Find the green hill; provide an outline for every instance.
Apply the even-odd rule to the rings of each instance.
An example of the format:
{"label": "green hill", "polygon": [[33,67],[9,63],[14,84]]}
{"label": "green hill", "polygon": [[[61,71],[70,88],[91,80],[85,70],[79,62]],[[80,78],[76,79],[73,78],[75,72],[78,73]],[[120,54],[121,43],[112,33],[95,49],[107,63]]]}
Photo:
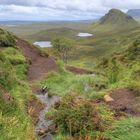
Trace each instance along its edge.
{"label": "green hill", "polygon": [[118,29],[116,30],[123,29],[132,28],[138,26],[137,20],[136,22],[132,17],[121,11],[117,9],[111,9],[108,13],[99,20],[99,22],[93,25],[94,29],[94,30],[105,31],[113,30]]}
{"label": "green hill", "polygon": [[30,36],[28,38],[31,40],[37,41],[38,40],[52,40],[53,38],[61,36],[64,37],[66,36],[70,38],[75,38],[75,36],[79,33],[78,30],[77,30],[70,28],[63,27],[61,28],[56,28],[47,30],[41,31]]}

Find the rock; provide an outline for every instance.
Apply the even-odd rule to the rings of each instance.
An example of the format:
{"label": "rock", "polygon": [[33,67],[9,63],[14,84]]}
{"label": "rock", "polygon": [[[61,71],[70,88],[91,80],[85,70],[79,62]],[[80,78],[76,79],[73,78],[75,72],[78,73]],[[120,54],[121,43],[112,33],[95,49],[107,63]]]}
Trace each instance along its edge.
{"label": "rock", "polygon": [[57,109],[58,109],[60,105],[60,100],[58,103],[57,101],[54,105],[54,108]]}
{"label": "rock", "polygon": [[45,88],[42,88],[41,92],[44,96],[48,91],[47,87],[43,87]]}
{"label": "rock", "polygon": [[105,102],[109,103],[107,102],[113,102],[115,100],[108,95],[105,95],[104,98]]}
{"label": "rock", "polygon": [[43,128],[39,130],[38,130],[37,134],[40,136],[43,136],[47,134],[48,133],[50,133],[55,134],[56,128],[56,124],[53,124],[49,126],[48,127],[47,129],[43,129]]}
{"label": "rock", "polygon": [[43,136],[46,132],[47,134],[47,130],[43,129],[41,129],[37,132],[39,136]]}
{"label": "rock", "polygon": [[49,133],[50,134],[46,134],[48,135],[41,139],[42,140],[53,140],[53,135]]}
{"label": "rock", "polygon": [[48,132],[50,132],[54,134],[56,130],[56,124],[53,124],[48,127]]}

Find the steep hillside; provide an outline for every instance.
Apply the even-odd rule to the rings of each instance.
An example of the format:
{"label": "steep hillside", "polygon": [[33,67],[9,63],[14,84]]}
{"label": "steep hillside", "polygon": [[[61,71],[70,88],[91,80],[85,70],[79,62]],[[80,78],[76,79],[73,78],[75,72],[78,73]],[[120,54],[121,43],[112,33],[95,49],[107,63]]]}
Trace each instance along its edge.
{"label": "steep hillside", "polygon": [[16,44],[16,40],[14,36],[10,33],[4,30],[0,29],[0,81],[0,133],[1,131],[0,138],[2,140],[8,140],[12,139],[19,140],[17,139],[24,140],[29,140],[34,139],[33,133],[33,129],[31,121],[29,115],[28,116],[27,104],[31,98],[32,94],[26,80],[27,78],[26,76],[28,65],[25,58],[20,50]]}
{"label": "steep hillside", "polygon": [[96,29],[94,30],[101,30],[106,31],[113,30],[117,29],[115,30],[123,29],[132,28],[138,26],[138,23],[130,16],[117,9],[111,9],[107,14],[100,19],[98,23],[94,24],[94,26],[92,26]]}
{"label": "steep hillside", "polygon": [[45,53],[44,53],[39,49],[31,45],[27,42],[18,38],[12,34],[7,31],[0,29],[0,130],[1,134],[0,136],[0,140],[12,140],[10,139],[19,140],[31,140],[35,139],[34,134],[34,128],[33,123],[37,122],[40,110],[43,108],[43,105],[40,103],[32,92],[31,86],[33,82],[32,80],[39,80],[43,77],[50,71],[57,70],[57,65],[55,62],[54,58],[50,57]]}

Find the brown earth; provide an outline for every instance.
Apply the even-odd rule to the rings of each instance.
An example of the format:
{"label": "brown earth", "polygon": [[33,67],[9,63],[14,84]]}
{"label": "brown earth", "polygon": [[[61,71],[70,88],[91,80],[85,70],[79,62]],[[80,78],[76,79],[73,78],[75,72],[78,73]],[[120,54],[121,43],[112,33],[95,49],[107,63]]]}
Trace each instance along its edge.
{"label": "brown earth", "polygon": [[[33,81],[37,80],[41,80],[44,76],[46,76],[48,72],[53,71],[57,71],[58,69],[58,67],[56,63],[54,58],[53,57],[49,57],[48,55],[43,53],[40,49],[31,45],[27,42],[23,40],[19,39],[17,39],[17,45],[21,50],[29,63],[28,73],[27,74],[30,85],[33,92],[36,93],[40,87],[36,85],[35,86]],[[45,106],[38,100],[33,98],[28,102],[27,108],[28,106],[28,113],[31,117],[34,124],[36,124],[38,121],[39,115],[41,110],[43,110]]]}
{"label": "brown earth", "polygon": [[13,102],[14,99],[7,90],[0,86],[1,95],[3,100],[4,100],[4,102],[8,104],[9,103]]}
{"label": "brown earth", "polygon": [[45,106],[38,100],[34,99],[31,99],[28,103],[28,113],[31,117],[34,124],[35,124],[38,122],[39,114],[40,116],[39,112],[44,109]]}
{"label": "brown earth", "polygon": [[71,66],[67,66],[69,65],[65,66],[66,70],[67,70],[75,74],[81,74],[79,75],[88,74],[93,74],[93,72],[85,69],[75,67]]}
{"label": "brown earth", "polygon": [[49,72],[52,71],[57,71],[58,69],[57,65],[54,58],[52,57],[47,56],[46,53],[44,56],[42,53],[38,48],[31,45],[27,42],[23,40],[19,39],[17,39],[17,46],[19,46],[23,52],[26,58],[30,63],[29,69],[28,72],[28,77],[30,81],[37,80],[39,80]]}
{"label": "brown earth", "polygon": [[135,96],[133,92],[133,91],[126,89],[117,89],[119,90],[115,90],[111,92],[110,97],[115,101],[112,101],[108,103],[112,109],[116,111],[119,115],[120,112],[123,112],[129,115],[135,116],[140,115],[140,112],[137,110],[138,106],[138,101],[137,101]]}

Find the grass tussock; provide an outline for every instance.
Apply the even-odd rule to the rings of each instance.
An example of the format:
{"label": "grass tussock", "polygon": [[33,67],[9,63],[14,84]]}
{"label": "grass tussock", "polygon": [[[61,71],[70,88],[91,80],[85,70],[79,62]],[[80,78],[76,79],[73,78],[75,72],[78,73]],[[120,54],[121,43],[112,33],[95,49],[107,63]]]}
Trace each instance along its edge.
{"label": "grass tussock", "polygon": [[10,47],[9,47],[7,48],[6,48],[0,52],[0,103],[0,133],[1,131],[0,139],[3,140],[13,140],[11,139],[18,140],[30,140],[34,138],[33,133],[33,127],[30,119],[27,113],[27,103],[30,97],[31,93],[30,89],[26,81],[27,64],[26,63],[25,58],[22,54],[21,52],[14,48]]}

